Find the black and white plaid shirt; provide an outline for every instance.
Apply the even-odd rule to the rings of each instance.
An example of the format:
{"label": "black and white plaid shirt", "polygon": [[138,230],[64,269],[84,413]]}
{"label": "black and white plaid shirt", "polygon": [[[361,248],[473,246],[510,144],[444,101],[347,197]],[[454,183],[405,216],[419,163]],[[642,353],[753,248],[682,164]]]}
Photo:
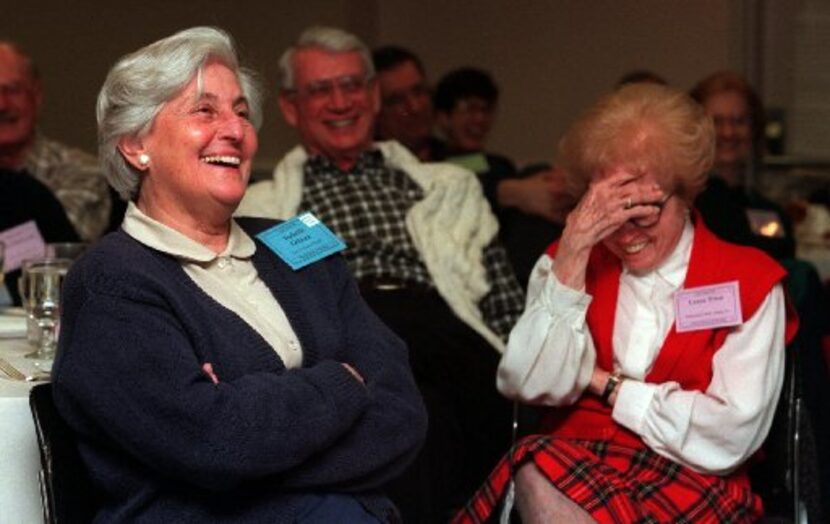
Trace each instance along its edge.
{"label": "black and white plaid shirt", "polygon": [[[347,243],[345,256],[356,279],[391,277],[427,286],[434,287],[432,278],[406,230],[405,219],[410,208],[424,197],[423,189],[402,171],[388,166],[379,150],[364,152],[350,171],[344,172],[326,158],[315,156],[306,161],[304,168],[304,186],[300,209],[311,211]],[[484,250],[483,259],[492,290],[478,303],[485,323],[504,340],[524,307],[524,296],[502,245],[496,241]]]}

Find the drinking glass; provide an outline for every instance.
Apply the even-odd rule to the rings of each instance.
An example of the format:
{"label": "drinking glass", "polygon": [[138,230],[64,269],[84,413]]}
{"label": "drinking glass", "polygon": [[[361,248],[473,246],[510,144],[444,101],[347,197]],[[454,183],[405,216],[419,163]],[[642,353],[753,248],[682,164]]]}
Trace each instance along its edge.
{"label": "drinking glass", "polygon": [[89,247],[89,244],[81,242],[58,242],[56,243],[50,243],[46,244],[46,258],[67,259],[73,262]]}
{"label": "drinking glass", "polygon": [[28,358],[43,359],[52,359],[55,354],[59,329],[61,293],[62,283],[71,263],[68,259],[45,258],[23,261],[22,273],[19,283],[21,299],[27,315],[28,322],[27,327],[29,342],[36,346],[36,350],[24,356]]}

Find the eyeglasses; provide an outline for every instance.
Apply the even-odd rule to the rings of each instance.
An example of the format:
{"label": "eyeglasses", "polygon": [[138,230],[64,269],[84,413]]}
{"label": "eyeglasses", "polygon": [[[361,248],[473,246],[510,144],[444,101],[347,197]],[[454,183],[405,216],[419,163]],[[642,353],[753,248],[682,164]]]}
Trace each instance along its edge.
{"label": "eyeglasses", "polygon": [[328,79],[312,82],[300,88],[288,90],[291,92],[298,93],[314,100],[328,100],[337,90],[346,95],[353,95],[361,93],[367,86],[369,79],[363,76],[355,75],[347,75],[332,79]]}
{"label": "eyeglasses", "polygon": [[404,91],[391,94],[383,99],[383,103],[384,107],[400,111],[408,111],[413,99],[428,100],[431,94],[429,88],[423,84],[417,84]]}
{"label": "eyeglasses", "polygon": [[495,105],[477,97],[472,97],[474,98],[463,99],[457,102],[454,110],[464,115],[481,114],[487,116],[491,115],[495,109]]}
{"label": "eyeglasses", "polygon": [[630,219],[629,222],[635,226],[641,228],[650,228],[657,224],[660,220],[665,204],[673,195],[673,193],[668,193],[661,201],[654,203],[643,203],[642,206],[652,206],[658,208],[658,213],[642,217]]}
{"label": "eyeglasses", "polygon": [[721,115],[713,115],[713,121],[716,128],[722,127],[728,125],[733,127],[746,126],[750,125],[751,123],[750,117],[747,115],[731,116]]}

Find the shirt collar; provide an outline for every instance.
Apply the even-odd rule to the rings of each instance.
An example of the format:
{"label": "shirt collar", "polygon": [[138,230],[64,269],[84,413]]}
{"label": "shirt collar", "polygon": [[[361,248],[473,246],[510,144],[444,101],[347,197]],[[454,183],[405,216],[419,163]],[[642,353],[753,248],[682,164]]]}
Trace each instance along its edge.
{"label": "shirt collar", "polygon": [[251,257],[256,249],[255,243],[232,218],[228,244],[222,253],[217,254],[202,244],[190,238],[176,230],[150,217],[141,211],[133,202],[129,202],[122,225],[125,232],[136,240],[149,247],[184,260],[201,263],[209,263],[220,257],[231,257],[239,259],[246,259]]}
{"label": "shirt collar", "polygon": [[360,154],[354,166],[349,171],[343,171],[329,158],[319,154],[316,154],[308,158],[305,164],[305,171],[314,175],[325,174],[362,174],[373,168],[378,168],[384,166],[384,158],[382,152],[376,148],[372,148],[365,151]]}
{"label": "shirt collar", "polygon": [[[680,288],[684,282],[690,258],[694,234],[694,229],[690,218],[687,216],[684,224],[682,233],[677,245],[670,255],[659,267],[642,277],[648,279],[658,278],[666,283],[673,288]],[[638,278],[623,268],[623,274],[628,276]]]}

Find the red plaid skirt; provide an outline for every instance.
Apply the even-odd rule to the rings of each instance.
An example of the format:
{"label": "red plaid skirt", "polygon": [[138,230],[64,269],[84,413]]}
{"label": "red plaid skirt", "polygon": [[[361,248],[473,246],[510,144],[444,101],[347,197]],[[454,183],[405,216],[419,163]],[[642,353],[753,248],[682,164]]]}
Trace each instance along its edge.
{"label": "red plaid skirt", "polygon": [[[652,523],[675,522],[714,523],[737,523],[757,521],[763,514],[761,502],[748,488],[726,477],[697,473],[657,454],[646,447],[637,449],[601,441],[578,441],[535,435],[521,440],[512,453],[514,469],[532,461],[557,489],[583,508],[599,523]],[[453,519],[453,524],[485,523],[499,507],[510,480],[510,457],[504,457],[472,499]]]}

